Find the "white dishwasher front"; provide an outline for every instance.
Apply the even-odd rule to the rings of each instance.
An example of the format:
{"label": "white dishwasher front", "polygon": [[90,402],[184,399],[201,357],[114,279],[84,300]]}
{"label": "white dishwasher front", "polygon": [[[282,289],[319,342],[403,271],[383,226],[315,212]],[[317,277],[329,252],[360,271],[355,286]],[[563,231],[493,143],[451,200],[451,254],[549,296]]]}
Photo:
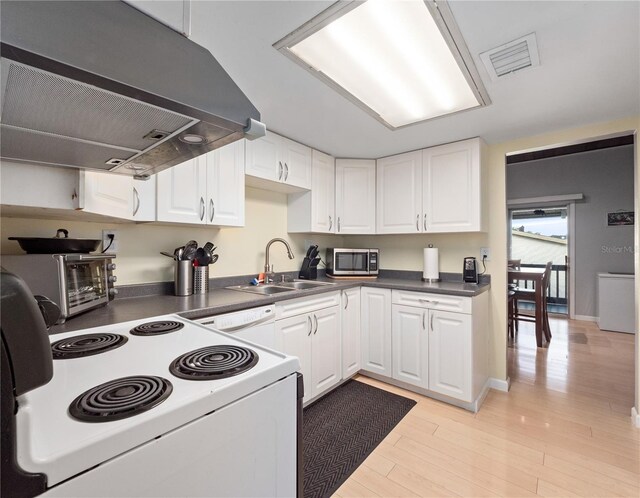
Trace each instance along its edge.
{"label": "white dishwasher front", "polygon": [[275,314],[273,306],[265,306],[246,310],[198,319],[194,321],[212,329],[235,335],[242,339],[253,342],[262,346],[274,349],[275,345]]}

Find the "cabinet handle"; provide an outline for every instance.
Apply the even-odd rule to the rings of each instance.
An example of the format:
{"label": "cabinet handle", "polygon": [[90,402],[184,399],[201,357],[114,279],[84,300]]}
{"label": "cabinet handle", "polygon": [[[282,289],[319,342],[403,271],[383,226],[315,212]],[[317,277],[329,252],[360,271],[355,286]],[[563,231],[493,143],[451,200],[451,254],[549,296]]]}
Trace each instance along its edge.
{"label": "cabinet handle", "polygon": [[431,313],[430,324],[430,328],[433,333],[433,321],[434,315],[435,314]]}
{"label": "cabinet handle", "polygon": [[133,216],[135,216],[137,213],[140,207],[140,199],[139,194],[136,188],[134,187],[133,186],[133,190],[135,205],[133,212]]}
{"label": "cabinet handle", "polygon": [[210,199],[210,217],[209,221],[212,222],[214,218],[215,212],[215,205],[213,199]]}
{"label": "cabinet handle", "polygon": [[284,181],[286,182],[288,177],[289,169],[288,165],[285,161],[284,165],[285,167],[285,172]]}
{"label": "cabinet handle", "polygon": [[344,309],[346,310],[348,308],[349,302],[348,294],[345,291],[345,295],[344,293],[346,300],[346,301]]}
{"label": "cabinet handle", "polygon": [[338,217],[337,222],[337,227],[339,233],[341,230],[341,224],[340,217]]}
{"label": "cabinet handle", "polygon": [[332,218],[329,214],[329,229],[327,230],[331,231],[332,227]]}
{"label": "cabinet handle", "polygon": [[439,303],[439,301],[424,299],[417,299],[422,303],[431,303],[435,305],[438,305]]}
{"label": "cabinet handle", "polygon": [[282,180],[283,172],[283,166],[281,161],[278,162],[279,166],[279,173],[278,180]]}
{"label": "cabinet handle", "polygon": [[201,221],[204,219],[205,213],[205,202],[203,197],[201,197],[200,200],[200,219]]}
{"label": "cabinet handle", "polygon": [[309,325],[309,329],[308,336],[310,336],[312,332],[313,329],[312,324],[311,316],[308,316]]}
{"label": "cabinet handle", "polygon": [[427,215],[425,211],[424,215],[424,219],[423,224],[424,230],[426,233],[427,229]]}
{"label": "cabinet handle", "polygon": [[420,219],[420,214],[417,214],[416,223],[416,229],[419,233],[420,229],[420,223],[419,225]]}
{"label": "cabinet handle", "polygon": [[317,332],[318,328],[318,320],[316,315],[314,314],[315,327],[314,334],[314,336]]}
{"label": "cabinet handle", "polygon": [[424,311],[423,314],[422,327],[424,331],[426,328],[426,322],[425,324],[426,316],[426,311]]}

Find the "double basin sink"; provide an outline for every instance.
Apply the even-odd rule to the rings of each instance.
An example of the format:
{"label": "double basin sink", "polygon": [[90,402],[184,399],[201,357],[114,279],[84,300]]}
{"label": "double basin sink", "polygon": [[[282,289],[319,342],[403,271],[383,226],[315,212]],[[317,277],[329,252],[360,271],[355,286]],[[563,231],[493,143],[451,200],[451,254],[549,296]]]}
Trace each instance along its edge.
{"label": "double basin sink", "polygon": [[290,292],[294,290],[303,290],[317,288],[323,286],[331,286],[335,284],[327,282],[319,282],[303,280],[296,280],[289,282],[282,282],[266,284],[252,285],[243,285],[226,287],[228,289],[264,295],[271,295],[286,292]]}

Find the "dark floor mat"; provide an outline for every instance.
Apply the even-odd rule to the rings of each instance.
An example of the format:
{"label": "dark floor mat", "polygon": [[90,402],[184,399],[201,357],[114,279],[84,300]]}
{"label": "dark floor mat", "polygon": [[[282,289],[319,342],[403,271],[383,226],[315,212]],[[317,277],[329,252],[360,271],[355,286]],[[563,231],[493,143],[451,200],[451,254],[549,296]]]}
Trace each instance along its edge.
{"label": "dark floor mat", "polygon": [[338,388],[305,409],[303,426],[304,442],[304,498],[318,498],[327,497],[334,493],[417,402],[410,399],[352,380]]}

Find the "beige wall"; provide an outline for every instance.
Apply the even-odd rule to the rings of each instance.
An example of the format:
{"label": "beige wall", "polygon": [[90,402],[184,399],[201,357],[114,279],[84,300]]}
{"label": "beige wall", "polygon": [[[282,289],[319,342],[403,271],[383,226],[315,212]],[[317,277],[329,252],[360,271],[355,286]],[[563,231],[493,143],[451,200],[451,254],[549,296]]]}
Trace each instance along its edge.
{"label": "beige wall", "polygon": [[16,241],[7,241],[8,236],[33,236],[52,237],[59,227],[68,228],[71,237],[101,239],[102,228],[114,228],[118,233],[119,246],[116,260],[117,266],[116,274],[120,285],[173,280],[172,260],[159,254],[160,250],[172,252],[174,248],[193,238],[202,245],[209,239],[218,246],[219,261],[211,267],[211,277],[244,274],[256,274],[264,269],[264,250],[267,242],[274,237],[282,237],[292,245],[296,259],[288,260],[284,246],[278,244],[272,245],[271,258],[276,272],[295,270],[299,268],[305,252],[305,239],[311,240],[323,247],[342,242],[342,237],[333,236],[287,234],[287,200],[284,194],[250,188],[246,188],[246,224],[244,228],[223,228],[171,225],[75,221],[12,218],[2,217],[0,224],[0,254],[23,254]]}

